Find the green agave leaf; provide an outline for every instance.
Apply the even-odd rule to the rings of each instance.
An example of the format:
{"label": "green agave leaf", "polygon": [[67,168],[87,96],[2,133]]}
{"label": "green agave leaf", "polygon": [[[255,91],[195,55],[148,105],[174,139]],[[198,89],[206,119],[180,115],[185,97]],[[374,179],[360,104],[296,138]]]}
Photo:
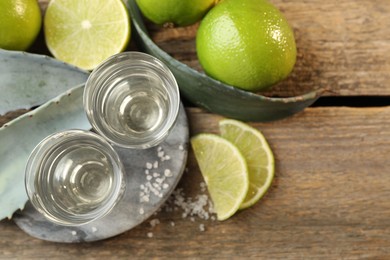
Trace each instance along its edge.
{"label": "green agave leaf", "polygon": [[86,81],[89,73],[70,65],[47,56],[17,51],[9,51],[0,49],[0,115],[10,111],[22,108],[27,109],[35,106],[40,105],[73,87]]}
{"label": "green agave leaf", "polygon": [[84,85],[80,85],[53,99],[38,108],[15,119],[4,125],[0,129],[0,163],[1,167],[0,172],[0,221],[6,217],[11,218],[12,214],[19,208],[23,208],[28,199],[25,189],[24,180],[24,169],[28,158],[34,147],[43,139],[47,136],[58,131],[75,128],[82,129],[92,129],[84,112],[82,101]]}
{"label": "green agave leaf", "polygon": [[162,61],[167,64],[177,79],[180,89],[182,95],[195,104],[212,112],[220,114],[227,117],[245,121],[268,121],[280,119],[290,116],[302,110],[316,101],[323,91],[321,88],[299,96],[284,98],[272,98],[241,90],[225,84],[211,78],[204,74],[197,71],[178,61],[159,48],[149,37],[141,14],[134,0],[129,0],[128,5],[130,16],[133,22],[134,30],[134,37],[142,50],[158,58]]}

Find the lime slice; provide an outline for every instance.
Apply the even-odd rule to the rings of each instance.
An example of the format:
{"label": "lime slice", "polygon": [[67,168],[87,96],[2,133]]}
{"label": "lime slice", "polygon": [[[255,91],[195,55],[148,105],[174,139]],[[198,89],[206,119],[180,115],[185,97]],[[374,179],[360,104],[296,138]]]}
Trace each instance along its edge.
{"label": "lime slice", "polygon": [[262,197],[270,186],[274,175],[274,159],[273,154],[267,142],[262,134],[256,129],[242,122],[230,119],[220,120],[219,124],[221,136],[233,143],[242,153],[247,163],[249,176],[249,189],[245,199],[240,207],[242,209],[252,206],[255,203]]}
{"label": "lime slice", "polygon": [[218,220],[224,220],[229,218],[238,210],[244,199],[247,193],[249,185],[247,166],[245,160],[238,149],[231,143],[222,137],[212,134],[200,134],[191,138],[191,143],[202,174],[214,205],[214,211],[216,212]]}
{"label": "lime slice", "polygon": [[51,0],[46,11],[44,19],[44,30],[46,43],[50,51],[55,58],[87,70],[91,70],[107,58],[124,50],[130,38],[130,22],[126,7],[121,0]]}

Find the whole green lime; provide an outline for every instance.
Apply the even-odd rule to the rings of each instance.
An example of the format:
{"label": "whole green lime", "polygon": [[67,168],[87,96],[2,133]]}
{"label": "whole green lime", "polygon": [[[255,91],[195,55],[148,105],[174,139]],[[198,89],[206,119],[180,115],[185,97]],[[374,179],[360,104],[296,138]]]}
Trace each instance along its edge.
{"label": "whole green lime", "polygon": [[11,50],[26,50],[35,40],[41,28],[42,20],[40,9],[37,0],[2,0],[0,3],[1,16],[0,17],[0,48]]}
{"label": "whole green lime", "polygon": [[292,29],[280,11],[266,0],[224,0],[209,11],[202,21],[198,30],[196,38],[196,48],[199,61],[205,72],[210,76],[225,83],[245,90],[252,91],[262,90],[280,81],[288,76],[293,69],[296,59],[296,45]]}
{"label": "whole green lime", "polygon": [[143,15],[148,19],[154,23],[161,25],[167,23],[172,23],[178,26],[185,26],[193,24],[200,20],[205,14],[214,4],[216,0],[136,0],[136,2]]}

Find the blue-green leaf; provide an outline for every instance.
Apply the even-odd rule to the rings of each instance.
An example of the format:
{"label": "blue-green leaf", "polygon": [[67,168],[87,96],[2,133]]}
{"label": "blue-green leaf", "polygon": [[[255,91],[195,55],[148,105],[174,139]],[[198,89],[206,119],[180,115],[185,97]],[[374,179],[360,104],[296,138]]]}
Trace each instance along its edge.
{"label": "blue-green leaf", "polygon": [[0,221],[6,217],[11,218],[12,214],[19,208],[23,208],[28,199],[25,190],[24,182],[25,166],[29,156],[33,149],[42,139],[51,134],[58,131],[75,128],[80,129],[92,129],[84,112],[82,96],[83,96],[83,85],[80,85],[53,99],[36,109],[17,118],[0,128]]}
{"label": "blue-green leaf", "polygon": [[47,56],[17,51],[9,51],[0,49],[0,115],[18,109],[28,109],[34,106],[40,105],[62,93],[77,85],[85,82],[88,76],[88,72],[84,71],[73,66],[54,59]]}

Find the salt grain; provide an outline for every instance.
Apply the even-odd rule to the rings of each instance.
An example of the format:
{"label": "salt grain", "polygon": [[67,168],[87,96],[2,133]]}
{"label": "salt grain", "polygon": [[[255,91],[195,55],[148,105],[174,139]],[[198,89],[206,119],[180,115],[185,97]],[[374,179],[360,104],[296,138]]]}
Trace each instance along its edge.
{"label": "salt grain", "polygon": [[200,184],[201,190],[201,192],[205,192],[207,188],[206,183],[205,182],[201,182]]}
{"label": "salt grain", "polygon": [[92,227],[91,229],[94,234],[98,229],[96,227]]}
{"label": "salt grain", "polygon": [[184,148],[182,144],[179,145],[179,150],[184,150]]}
{"label": "salt grain", "polygon": [[153,237],[153,233],[152,232],[148,232],[147,235],[147,237],[152,238]]}
{"label": "salt grain", "polygon": [[155,161],[153,165],[153,168],[157,169],[158,167],[158,161]]}
{"label": "salt grain", "polygon": [[74,236],[78,235],[77,234],[77,232],[75,231],[71,231],[71,234]]}
{"label": "salt grain", "polygon": [[148,195],[144,195],[143,198],[142,196],[140,201],[143,202],[149,202],[150,200]]}
{"label": "salt grain", "polygon": [[162,178],[157,178],[156,181],[157,183],[162,184],[162,182],[166,179]]}
{"label": "salt grain", "polygon": [[160,225],[160,223],[159,219],[153,219],[149,222],[152,228],[158,225],[159,223]]}
{"label": "salt grain", "polygon": [[173,175],[170,169],[165,169],[164,174],[166,177],[172,177]]}
{"label": "salt grain", "polygon": [[144,213],[144,209],[142,208],[139,209],[139,214],[143,215]]}
{"label": "salt grain", "polygon": [[204,224],[200,224],[199,226],[199,230],[202,232],[206,231],[205,230],[205,228]]}
{"label": "salt grain", "polygon": [[153,166],[152,163],[148,162],[146,164],[146,168],[148,169],[152,169]]}

